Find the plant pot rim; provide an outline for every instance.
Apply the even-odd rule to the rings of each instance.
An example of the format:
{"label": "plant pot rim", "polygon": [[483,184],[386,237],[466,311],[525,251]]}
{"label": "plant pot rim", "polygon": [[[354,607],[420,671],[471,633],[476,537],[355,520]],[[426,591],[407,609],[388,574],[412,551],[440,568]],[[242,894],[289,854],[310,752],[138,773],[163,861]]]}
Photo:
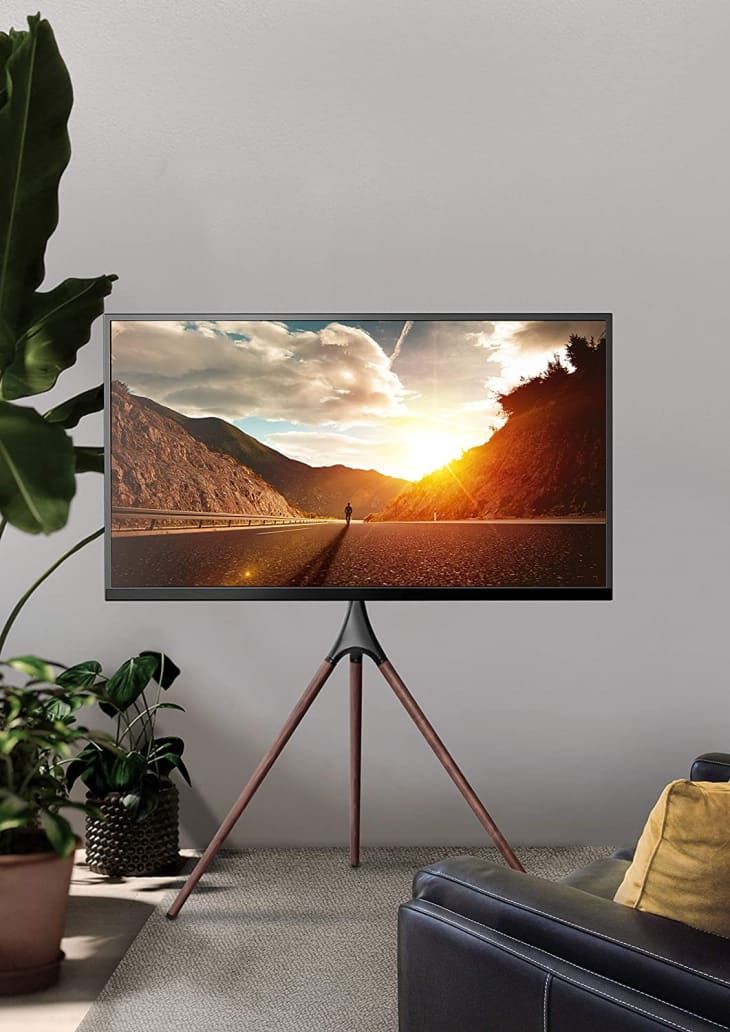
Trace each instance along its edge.
{"label": "plant pot rim", "polygon": [[66,857],[59,856],[55,851],[51,850],[40,852],[36,852],[12,854],[0,854],[0,869],[37,863],[47,863],[53,861],[62,861],[73,859],[75,852],[82,845],[82,840],[76,835],[74,851]]}
{"label": "plant pot rim", "polygon": [[[108,792],[100,795],[87,791],[86,796],[87,801],[91,803],[96,803],[111,799],[120,799],[126,795],[126,790],[112,790]],[[158,791],[160,794],[171,789],[177,790],[177,785],[171,778],[165,777],[161,777]]]}

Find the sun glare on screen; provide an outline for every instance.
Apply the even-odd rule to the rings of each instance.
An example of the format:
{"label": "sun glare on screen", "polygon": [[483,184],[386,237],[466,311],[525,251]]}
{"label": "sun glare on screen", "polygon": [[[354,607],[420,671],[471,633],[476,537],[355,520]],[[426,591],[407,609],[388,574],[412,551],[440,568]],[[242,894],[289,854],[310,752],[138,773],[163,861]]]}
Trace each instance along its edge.
{"label": "sun glare on screen", "polygon": [[460,456],[462,450],[458,442],[448,434],[425,431],[414,431],[406,445],[403,466],[405,476],[414,481],[420,479],[429,473],[442,467]]}

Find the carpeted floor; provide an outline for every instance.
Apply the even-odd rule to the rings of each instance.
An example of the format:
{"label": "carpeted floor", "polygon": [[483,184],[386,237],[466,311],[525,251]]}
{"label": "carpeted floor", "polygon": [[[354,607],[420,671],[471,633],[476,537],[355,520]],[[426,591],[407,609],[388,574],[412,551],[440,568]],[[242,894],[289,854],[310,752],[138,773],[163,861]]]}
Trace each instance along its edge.
{"label": "carpeted floor", "polygon": [[[79,1032],[324,1032],[394,1032],[397,1028],[396,983],[396,919],[398,903],[409,898],[412,876],[419,867],[448,855],[471,852],[496,861],[496,850],[447,848],[365,849],[361,868],[350,869],[344,849],[259,850],[222,856],[188,901],[176,923],[165,920],[165,909],[172,897],[151,916],[79,1028]],[[608,852],[607,847],[523,848],[519,854],[530,873],[554,879]]]}

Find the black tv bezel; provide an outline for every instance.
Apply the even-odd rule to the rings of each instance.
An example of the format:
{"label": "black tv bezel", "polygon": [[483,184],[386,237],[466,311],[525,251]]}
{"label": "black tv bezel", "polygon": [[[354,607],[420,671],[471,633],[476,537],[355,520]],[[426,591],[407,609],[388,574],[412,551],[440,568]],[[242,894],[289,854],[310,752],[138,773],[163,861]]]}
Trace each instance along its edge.
{"label": "black tv bezel", "polygon": [[[613,528],[612,467],[613,444],[612,379],[612,313],[429,313],[339,314],[327,313],[203,314],[177,313],[105,313],[103,321],[104,349],[104,446],[105,598],[109,601],[177,601],[314,600],[325,601],[348,600],[376,601],[441,600],[504,600],[520,601],[543,600],[611,600],[613,596],[612,565]],[[111,436],[110,431],[111,323],[125,321],[251,321],[255,320],[374,321],[589,321],[604,322],[606,327],[606,581],[605,586],[545,587],[536,586],[500,587],[355,587],[116,587],[111,582]]]}

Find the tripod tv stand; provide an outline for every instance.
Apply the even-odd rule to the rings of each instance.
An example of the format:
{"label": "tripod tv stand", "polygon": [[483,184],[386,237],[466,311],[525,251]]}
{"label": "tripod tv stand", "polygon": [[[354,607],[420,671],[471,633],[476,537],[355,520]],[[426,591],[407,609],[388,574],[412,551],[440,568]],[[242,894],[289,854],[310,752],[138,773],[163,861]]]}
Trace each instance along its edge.
{"label": "tripod tv stand", "polygon": [[373,630],[363,601],[350,601],[342,627],[335,643],[269,749],[266,753],[170,907],[166,917],[175,919],[190,894],[217,854],[229,834],[340,660],[349,655],[350,661],[351,818],[350,825],[350,862],[353,867],[359,866],[360,836],[361,741],[362,719],[362,673],[363,657],[368,656],[372,660],[442,764],[481,824],[493,840],[508,865],[515,870],[525,871],[517,857],[408,689],[388,659]]}

